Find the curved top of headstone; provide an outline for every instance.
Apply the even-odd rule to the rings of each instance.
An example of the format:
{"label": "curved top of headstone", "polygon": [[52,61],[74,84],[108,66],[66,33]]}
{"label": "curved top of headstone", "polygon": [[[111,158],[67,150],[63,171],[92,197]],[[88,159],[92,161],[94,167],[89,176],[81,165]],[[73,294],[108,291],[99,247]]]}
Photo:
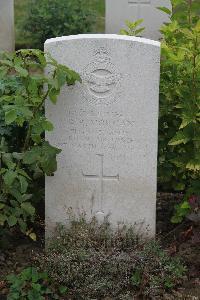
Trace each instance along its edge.
{"label": "curved top of headstone", "polygon": [[133,36],[120,35],[114,34],[78,34],[80,35],[75,35],[65,36],[48,39],[46,40],[45,44],[55,43],[59,42],[75,40],[94,39],[103,39],[118,40],[131,41],[140,43],[147,44],[155,46],[160,47],[160,42],[144,38],[137,37]]}

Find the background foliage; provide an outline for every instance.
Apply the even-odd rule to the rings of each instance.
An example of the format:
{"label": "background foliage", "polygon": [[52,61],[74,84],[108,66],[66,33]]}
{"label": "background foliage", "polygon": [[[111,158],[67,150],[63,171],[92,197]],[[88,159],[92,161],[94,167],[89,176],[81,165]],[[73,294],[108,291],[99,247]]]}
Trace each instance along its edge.
{"label": "background foliage", "polygon": [[105,0],[53,0],[15,0],[15,13],[16,35],[16,45],[17,49],[22,48],[43,48],[43,43],[47,38],[65,35],[92,32],[104,32],[105,8]]}
{"label": "background foliage", "polygon": [[163,34],[162,49],[160,96],[159,140],[159,162],[158,175],[159,189],[186,192],[185,200],[181,205],[176,207],[176,213],[172,221],[177,222],[181,221],[183,216],[189,213],[192,207],[188,201],[192,196],[200,197],[200,20],[199,16],[200,8],[200,1],[176,0],[171,0],[172,4],[172,12],[164,8],[159,8],[170,15],[171,22],[163,26],[161,30]]}
{"label": "background foliage", "polygon": [[[44,131],[53,131],[53,124],[44,116],[44,104],[48,97],[55,104],[61,88],[66,82],[69,85],[74,84],[76,80],[80,80],[79,75],[66,67],[57,63],[50,55],[45,55],[39,50],[21,50],[15,53],[4,53],[0,54],[0,157],[0,231],[5,228],[18,225],[22,232],[35,239],[35,235],[32,230],[28,230],[28,222],[34,220],[37,203],[43,198],[44,188],[44,174],[48,175],[52,175],[57,168],[56,157],[60,150],[50,145],[44,138]],[[46,75],[44,73],[44,68],[50,65],[52,71]]]}
{"label": "background foliage", "polygon": [[[162,38],[161,42],[162,50],[161,65],[160,88],[160,105],[159,128],[158,181],[158,187],[159,191],[185,192],[184,202],[175,207],[176,212],[171,221],[177,223],[182,221],[183,217],[191,213],[196,214],[191,217],[196,220],[200,209],[200,2],[195,0],[171,0],[172,11],[165,7],[157,7],[164,13],[168,14],[169,18],[169,22],[161,27]],[[128,35],[138,35],[146,29],[140,26],[144,20],[140,19],[134,22],[126,21],[127,30],[121,30],[121,34]]]}

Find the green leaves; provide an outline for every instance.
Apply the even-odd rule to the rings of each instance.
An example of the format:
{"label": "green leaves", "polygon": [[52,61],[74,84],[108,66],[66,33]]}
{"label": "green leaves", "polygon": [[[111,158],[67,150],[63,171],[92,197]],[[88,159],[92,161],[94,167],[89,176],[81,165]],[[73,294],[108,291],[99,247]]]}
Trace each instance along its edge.
{"label": "green leaves", "polygon": [[3,176],[4,181],[7,186],[11,186],[16,178],[17,177],[17,173],[15,171],[11,170],[7,170]]}
{"label": "green leaves", "polygon": [[33,112],[30,110],[29,105],[27,105],[23,103],[19,104],[21,105],[5,105],[4,104],[3,109],[5,112],[5,121],[8,126],[14,122],[16,122],[21,128],[24,124],[24,122],[29,121],[33,116]]}
{"label": "green leaves", "polygon": [[169,15],[173,14],[171,13],[173,12],[169,9],[165,7],[158,7],[156,8],[163,12]]}
{"label": "green leaves", "polygon": [[190,138],[187,134],[182,131],[178,131],[174,137],[169,141],[169,145],[174,146],[182,144],[186,144],[190,139]]}
{"label": "green leaves", "polygon": [[21,77],[27,77],[28,75],[28,71],[24,68],[23,68],[19,65],[15,65],[15,67],[14,67],[16,71],[17,72],[18,72]]}
{"label": "green leaves", "polygon": [[176,210],[174,215],[171,219],[171,222],[177,224],[175,223],[179,223],[182,222],[183,218],[187,215],[188,215],[191,210],[191,206],[189,205],[188,201],[184,201],[184,202],[180,204],[175,207]]}
{"label": "green leaves", "polygon": [[[44,102],[49,100],[55,103],[63,85],[71,85],[80,80],[80,76],[75,72],[67,67],[59,64],[48,54],[36,49],[35,50],[23,49],[12,54],[8,53],[0,53],[0,161],[0,226],[8,227],[19,226],[20,230],[32,239],[36,241],[36,236],[33,230],[28,228],[28,223],[33,222],[36,213],[35,206],[37,202],[43,199],[44,192],[44,174],[51,175],[56,171],[57,167],[56,157],[61,151],[44,141],[45,131],[53,131],[53,124],[44,116]],[[40,299],[38,295],[39,285],[34,285],[33,291],[29,293],[29,298]],[[44,67],[50,66],[52,72],[48,73],[44,73]]]}
{"label": "green leaves", "polygon": [[35,213],[35,209],[30,202],[25,202],[21,203],[21,208],[29,215],[33,216]]}
{"label": "green leaves", "polygon": [[42,139],[43,136],[45,131],[52,131],[53,129],[53,124],[44,117],[43,115],[39,114],[35,116],[35,117],[30,123],[32,129],[31,132],[31,137],[34,142],[38,144],[41,143]]}
{"label": "green leaves", "polygon": [[52,88],[51,88],[49,92],[49,97],[52,103],[55,104],[56,104],[57,100],[57,96],[59,95],[60,91],[60,89]]}
{"label": "green leaves", "polygon": [[14,215],[10,215],[7,220],[9,226],[12,227],[17,224],[17,219]]}
{"label": "green leaves", "polygon": [[[42,300],[46,299],[49,295],[51,295],[51,299],[60,299],[60,298],[57,293],[53,292],[48,286],[52,285],[52,283],[49,278],[47,273],[42,273],[38,271],[35,267],[30,267],[23,269],[20,274],[14,275],[16,274],[11,274],[6,277],[7,284],[9,288],[9,293],[7,299],[10,300],[28,299],[29,300]],[[66,294],[67,289],[62,286],[61,285],[59,289],[58,287],[58,293],[62,294]]]}
{"label": "green leaves", "polygon": [[[171,0],[172,6],[172,13],[165,8],[158,8],[170,15],[170,23],[163,26],[161,30],[163,34],[162,47],[160,96],[160,104],[161,112],[159,123],[159,155],[162,159],[158,169],[159,177],[163,180],[160,183],[161,187],[171,190],[194,193],[191,190],[195,182],[200,180],[200,159],[199,155],[200,151],[200,122],[199,118],[200,110],[200,86],[199,82],[200,74],[199,62],[200,54],[200,37],[199,33],[200,27],[199,16],[200,2],[195,0],[191,1]],[[188,206],[188,197],[184,202],[176,207],[174,216],[172,222],[181,222],[190,210]]]}
{"label": "green leaves", "polygon": [[57,68],[54,71],[53,80],[52,78],[48,81],[48,85],[49,93],[48,92],[49,98],[53,104],[56,104],[58,95],[60,94],[60,90],[62,86],[66,83],[69,85],[71,85],[75,84],[76,80],[80,82],[81,80],[80,76],[75,72],[67,67],[63,65],[57,64],[53,58],[49,55],[48,57],[50,60],[50,64]]}
{"label": "green leaves", "polygon": [[123,35],[136,36],[140,35],[138,34],[142,32],[146,29],[143,27],[138,28],[138,26],[142,24],[144,20],[142,19],[138,19],[138,20],[134,22],[129,22],[131,21],[126,20],[126,25],[128,29],[129,30],[122,29],[121,31],[120,29],[120,34]]}
{"label": "green leaves", "polygon": [[25,153],[23,160],[24,164],[30,165],[35,164],[39,166],[43,171],[46,175],[50,175],[54,172],[55,172],[57,168],[56,155],[60,153],[62,151],[52,146],[47,142],[45,142],[40,146],[35,146],[30,150]]}
{"label": "green leaves", "polygon": [[5,121],[7,125],[8,125],[14,122],[17,118],[17,114],[15,110],[13,109],[10,110],[6,112],[5,113]]}

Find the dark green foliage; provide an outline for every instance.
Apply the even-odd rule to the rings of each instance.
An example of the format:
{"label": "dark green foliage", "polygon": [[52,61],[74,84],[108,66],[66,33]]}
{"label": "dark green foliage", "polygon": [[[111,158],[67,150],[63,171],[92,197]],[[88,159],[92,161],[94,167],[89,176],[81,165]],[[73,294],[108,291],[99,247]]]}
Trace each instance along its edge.
{"label": "dark green foliage", "polygon": [[106,221],[100,226],[94,218],[89,224],[83,217],[78,220],[72,220],[70,228],[59,227],[54,238],[49,241],[46,255],[38,258],[41,269],[46,269],[49,276],[55,281],[68,287],[69,293],[73,295],[75,299],[104,299],[104,297],[111,297],[111,299],[132,299],[136,295],[144,295],[153,297],[156,295],[163,295],[164,292],[173,288],[182,281],[185,269],[177,258],[172,258],[165,253],[156,242],[139,242],[133,228],[122,227],[115,232],[111,229],[110,224]]}
{"label": "dark green foliage", "polygon": [[[79,75],[66,67],[57,63],[52,57],[38,50],[22,50],[12,54],[4,53],[0,54],[0,229],[7,227],[11,227],[18,225],[23,233],[29,235],[32,239],[36,238],[34,233],[27,228],[28,222],[34,220],[36,203],[42,200],[44,187],[43,184],[44,174],[51,176],[57,167],[56,156],[61,151],[44,140],[44,131],[53,131],[53,124],[44,116],[44,103],[49,98],[55,104],[61,88],[65,83],[69,85],[74,84],[76,80],[80,80]],[[51,73],[44,75],[44,69],[47,65],[51,66]],[[42,193],[35,192],[42,190]]]}
{"label": "dark green foliage", "polygon": [[93,23],[95,22],[94,13],[88,6],[86,0],[29,0],[29,4],[27,8],[27,15],[24,21],[21,26],[21,31],[25,33],[26,38],[32,42],[30,46],[38,48],[43,49],[43,45],[46,39],[55,37],[60,36],[76,34],[85,33],[91,32]]}
{"label": "dark green foliage", "polygon": [[47,273],[39,273],[36,268],[30,267],[25,269],[18,275],[13,274],[7,275],[7,282],[9,286],[9,293],[6,300],[44,300],[46,299],[51,300],[60,299],[59,294],[66,294],[67,290],[65,287],[61,286],[58,288],[58,292],[55,292],[54,289],[47,287],[51,285],[50,279],[48,277]]}
{"label": "dark green foliage", "polygon": [[166,190],[187,191],[186,196],[183,203],[176,208],[176,213],[172,220],[174,222],[179,222],[191,211],[191,207],[188,202],[188,198],[193,195],[200,196],[200,23],[199,19],[200,7],[200,2],[195,0],[188,1],[184,0],[183,1],[171,0],[172,4],[172,12],[167,12],[171,17],[171,23],[163,26],[161,30],[163,34],[162,47],[161,75],[160,94],[159,144],[159,162],[158,175],[159,187]]}

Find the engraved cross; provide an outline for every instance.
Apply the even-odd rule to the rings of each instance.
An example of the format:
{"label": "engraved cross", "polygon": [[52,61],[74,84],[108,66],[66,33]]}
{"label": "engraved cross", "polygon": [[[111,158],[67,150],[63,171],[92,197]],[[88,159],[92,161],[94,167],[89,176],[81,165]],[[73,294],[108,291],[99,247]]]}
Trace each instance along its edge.
{"label": "engraved cross", "polygon": [[97,154],[97,155],[99,158],[99,173],[97,174],[86,174],[82,173],[85,178],[88,179],[92,179],[99,180],[100,184],[100,207],[101,211],[103,210],[103,206],[104,190],[104,181],[109,180],[119,180],[119,174],[115,175],[109,175],[111,176],[105,175],[104,174],[104,155],[102,154]]}
{"label": "engraved cross", "polygon": [[132,5],[137,5],[137,19],[140,19],[141,17],[141,7],[145,5],[149,6],[151,4],[151,0],[128,0],[128,3]]}

